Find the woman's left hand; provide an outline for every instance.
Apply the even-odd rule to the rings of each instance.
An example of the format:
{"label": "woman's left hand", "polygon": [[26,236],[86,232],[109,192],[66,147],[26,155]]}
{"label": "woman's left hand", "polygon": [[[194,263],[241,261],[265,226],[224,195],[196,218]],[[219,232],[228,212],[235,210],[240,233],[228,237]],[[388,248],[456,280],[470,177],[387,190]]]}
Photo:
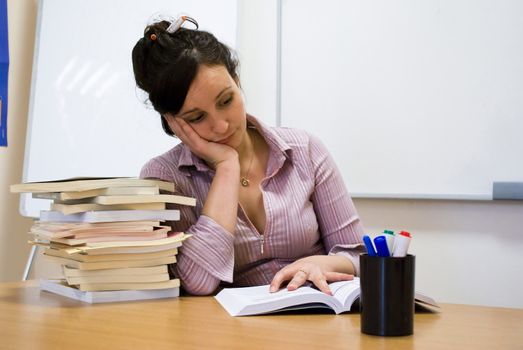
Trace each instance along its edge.
{"label": "woman's left hand", "polygon": [[292,291],[303,285],[306,281],[310,281],[319,288],[319,290],[329,295],[333,295],[327,282],[343,281],[352,280],[354,275],[338,271],[353,271],[353,267],[351,262],[346,257],[333,255],[332,256],[322,255],[312,256],[300,259],[289,265],[281,269],[274,277],[270,285],[270,292],[275,292],[279,290],[284,281],[290,281],[287,285],[287,290]]}

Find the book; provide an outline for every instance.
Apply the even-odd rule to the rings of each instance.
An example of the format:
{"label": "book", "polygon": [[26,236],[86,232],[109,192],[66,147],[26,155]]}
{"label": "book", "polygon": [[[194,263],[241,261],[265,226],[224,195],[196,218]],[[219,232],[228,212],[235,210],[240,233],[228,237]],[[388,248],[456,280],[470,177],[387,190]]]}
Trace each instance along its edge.
{"label": "book", "polygon": [[[235,288],[226,288],[221,291],[215,296],[216,300],[220,303],[231,316],[242,316],[264,314],[292,310],[312,308],[329,308],[337,314],[350,311],[353,304],[359,298],[360,292],[360,287],[359,278],[355,276],[354,280],[329,283],[333,295],[331,296],[324,293],[315,288],[306,286],[301,287],[294,291],[289,291],[284,288],[277,292],[273,293],[269,293],[269,285],[251,287]],[[427,296],[416,292],[416,301],[417,303],[421,296],[426,304],[438,308],[437,304],[434,300]]]}
{"label": "book", "polygon": [[29,233],[44,239],[63,238],[69,237],[80,238],[95,237],[103,235],[107,236],[132,235],[150,234],[159,229],[165,230],[165,232],[169,232],[170,228],[169,226],[160,226],[162,225],[154,227],[146,226],[131,227],[133,226],[117,228],[111,228],[103,230],[97,229],[78,229],[54,231],[45,229],[40,227],[32,227]]}
{"label": "book", "polygon": [[142,226],[151,227],[158,226],[160,223],[156,220],[135,221],[123,222],[112,222],[92,223],[88,223],[48,222],[43,222],[36,220],[32,227],[41,227],[50,230],[89,229],[105,229],[125,227],[133,227]]}
{"label": "book", "polygon": [[176,255],[178,252],[177,248],[154,252],[142,253],[125,253],[107,254],[93,255],[82,253],[77,253],[69,254],[63,249],[57,249],[48,247],[44,252],[45,255],[75,260],[81,262],[90,262],[113,261],[120,261],[139,260],[159,258]]}
{"label": "book", "polygon": [[55,203],[51,203],[51,211],[57,211],[67,215],[72,214],[90,211],[96,211],[119,210],[162,210],[166,209],[165,203],[138,203],[120,204],[106,205],[94,203],[81,203],[75,204]]}
{"label": "book", "polygon": [[92,211],[66,215],[56,211],[50,211],[42,210],[40,213],[40,221],[45,222],[89,222],[87,223],[105,222],[128,221],[157,220],[164,221],[168,220],[172,221],[176,221],[180,219],[180,214],[179,210],[122,210],[100,211]]}
{"label": "book", "polygon": [[68,267],[84,270],[113,269],[118,268],[141,267],[164,265],[176,263],[176,256],[172,256],[148,259],[140,259],[124,261],[108,261],[86,262],[82,262],[70,259],[47,255],[46,255],[44,251],[44,255],[47,259]]}
{"label": "book", "polygon": [[121,290],[139,290],[162,289],[180,287],[180,283],[179,279],[172,279],[167,281],[157,282],[139,282],[119,283],[115,282],[99,283],[84,283],[77,285],[77,288],[82,291],[98,291]]}
{"label": "book", "polygon": [[170,234],[169,237],[157,240],[145,241],[137,241],[115,242],[97,242],[89,243],[83,246],[75,247],[79,251],[83,251],[91,253],[91,250],[98,249],[119,247],[120,248],[128,247],[147,246],[160,246],[164,247],[172,243],[177,243],[181,242],[191,236],[180,232],[178,233]]}
{"label": "book", "polygon": [[87,277],[102,276],[106,276],[139,275],[144,275],[157,274],[168,273],[168,265],[158,265],[158,266],[127,268],[106,269],[102,270],[83,270],[72,268],[66,266],[62,266],[62,270],[65,277]]}
{"label": "book", "polygon": [[84,245],[71,247],[60,243],[52,242],[30,241],[29,243],[47,247],[54,249],[58,249],[62,250],[68,254],[78,254],[95,255],[131,253],[147,253],[158,252],[180,247],[183,241],[192,235],[181,233],[175,233],[166,238],[152,241],[118,242],[88,243]]}
{"label": "book", "polygon": [[35,193],[44,192],[73,192],[86,191],[96,189],[114,187],[131,187],[135,186],[139,187],[148,186],[153,186],[168,192],[175,192],[175,187],[173,183],[159,180],[134,178],[115,177],[109,178],[88,177],[84,178],[71,178],[52,181],[32,182],[10,185],[10,192],[17,193],[31,192]]}
{"label": "book", "polygon": [[110,283],[143,283],[160,282],[167,281],[170,279],[168,271],[165,273],[156,274],[138,275],[114,275],[76,276],[66,276],[65,279],[69,285],[83,285],[87,284]]}
{"label": "book", "polygon": [[167,265],[157,265],[146,267],[126,267],[106,269],[96,270],[84,270],[77,268],[73,268],[63,265],[62,266],[62,271],[65,278],[69,285],[73,285],[91,283],[129,283],[134,282],[138,283],[153,282],[159,282],[166,281],[170,279]]}
{"label": "book", "polygon": [[[143,254],[161,252],[179,247],[182,245],[181,241],[169,241],[169,238],[159,240],[145,243],[144,241],[142,245],[126,246],[120,245],[102,247],[102,246],[94,247],[96,246],[83,246],[71,248],[67,252],[76,252],[91,256],[94,256],[110,254]],[[153,244],[161,241],[165,243]]]}
{"label": "book", "polygon": [[85,233],[121,232],[146,232],[153,231],[155,227],[161,226],[159,221],[142,221],[120,222],[92,223],[73,223],[51,222],[44,222],[36,221],[32,226],[29,233],[45,235],[51,237],[65,237],[78,234]]}
{"label": "book", "polygon": [[78,289],[67,285],[65,280],[40,280],[39,285],[41,290],[57,294],[72,299],[87,303],[101,303],[114,302],[131,301],[155,299],[170,298],[179,297],[179,287],[151,290],[132,290],[110,291],[81,291]]}
{"label": "book", "polygon": [[32,198],[49,199],[56,201],[62,201],[84,199],[99,196],[129,195],[151,195],[160,194],[159,186],[137,186],[135,187],[112,187],[95,189],[83,191],[69,192],[41,192],[32,194]]}
{"label": "book", "polygon": [[191,206],[195,206],[196,202],[195,198],[177,195],[157,194],[159,195],[147,195],[125,196],[100,196],[94,197],[89,200],[94,203],[107,205],[116,204],[122,204],[145,203],[168,203],[184,205]]}
{"label": "book", "polygon": [[167,238],[169,234],[166,232],[170,229],[161,229],[150,232],[144,233],[137,233],[129,235],[97,235],[88,237],[70,238],[50,238],[51,241],[71,246],[75,246],[80,245],[91,243],[110,242],[143,241],[155,240]]}

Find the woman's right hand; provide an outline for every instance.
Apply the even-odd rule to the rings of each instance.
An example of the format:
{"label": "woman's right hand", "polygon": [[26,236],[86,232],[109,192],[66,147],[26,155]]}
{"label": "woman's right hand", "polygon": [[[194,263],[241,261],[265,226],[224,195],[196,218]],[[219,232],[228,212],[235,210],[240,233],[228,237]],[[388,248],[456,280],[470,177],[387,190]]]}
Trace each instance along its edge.
{"label": "woman's right hand", "polygon": [[192,127],[192,126],[180,118],[175,118],[169,115],[166,119],[172,130],[189,149],[195,154],[206,161],[208,165],[214,168],[216,172],[206,197],[204,205],[201,213],[211,218],[233,236],[235,231],[237,222],[237,209],[239,198],[239,190],[240,168],[238,152],[232,147],[203,139]]}
{"label": "woman's right hand", "polygon": [[238,154],[236,150],[230,146],[208,141],[199,136],[190,124],[181,118],[178,118],[170,115],[164,117],[175,134],[194,154],[203,159],[208,163],[208,165],[215,169],[221,163],[227,161],[233,161],[238,162]]}

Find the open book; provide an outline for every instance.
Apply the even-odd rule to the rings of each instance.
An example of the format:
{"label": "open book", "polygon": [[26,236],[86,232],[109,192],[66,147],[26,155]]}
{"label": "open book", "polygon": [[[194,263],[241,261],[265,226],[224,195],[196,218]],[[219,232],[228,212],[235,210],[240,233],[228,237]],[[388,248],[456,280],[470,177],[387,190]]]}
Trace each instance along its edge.
{"label": "open book", "polygon": [[[332,297],[312,287],[301,287],[294,291],[289,291],[284,288],[277,292],[273,293],[269,293],[269,285],[252,287],[234,288],[226,288],[219,292],[215,297],[231,316],[242,316],[262,314],[293,310],[312,308],[330,308],[337,314],[350,311],[353,304],[359,298],[360,292],[360,287],[359,278],[355,277],[353,281],[348,281],[334,282],[329,285],[333,294]],[[428,309],[434,308],[435,311],[439,307],[433,299],[425,295],[416,292],[415,298],[416,303],[421,305]]]}

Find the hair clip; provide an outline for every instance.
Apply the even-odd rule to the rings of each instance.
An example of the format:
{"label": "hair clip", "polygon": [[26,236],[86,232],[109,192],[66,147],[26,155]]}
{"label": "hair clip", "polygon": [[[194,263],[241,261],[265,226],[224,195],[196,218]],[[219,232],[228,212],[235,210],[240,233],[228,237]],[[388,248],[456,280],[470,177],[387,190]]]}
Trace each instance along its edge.
{"label": "hair clip", "polygon": [[170,34],[174,33],[182,26],[185,21],[188,21],[194,24],[196,28],[195,29],[199,28],[198,24],[196,20],[188,16],[180,16],[176,21],[172,22],[166,30]]}
{"label": "hair clip", "polygon": [[153,34],[150,35],[150,40],[152,41],[156,41],[157,37],[157,35],[153,33]]}

